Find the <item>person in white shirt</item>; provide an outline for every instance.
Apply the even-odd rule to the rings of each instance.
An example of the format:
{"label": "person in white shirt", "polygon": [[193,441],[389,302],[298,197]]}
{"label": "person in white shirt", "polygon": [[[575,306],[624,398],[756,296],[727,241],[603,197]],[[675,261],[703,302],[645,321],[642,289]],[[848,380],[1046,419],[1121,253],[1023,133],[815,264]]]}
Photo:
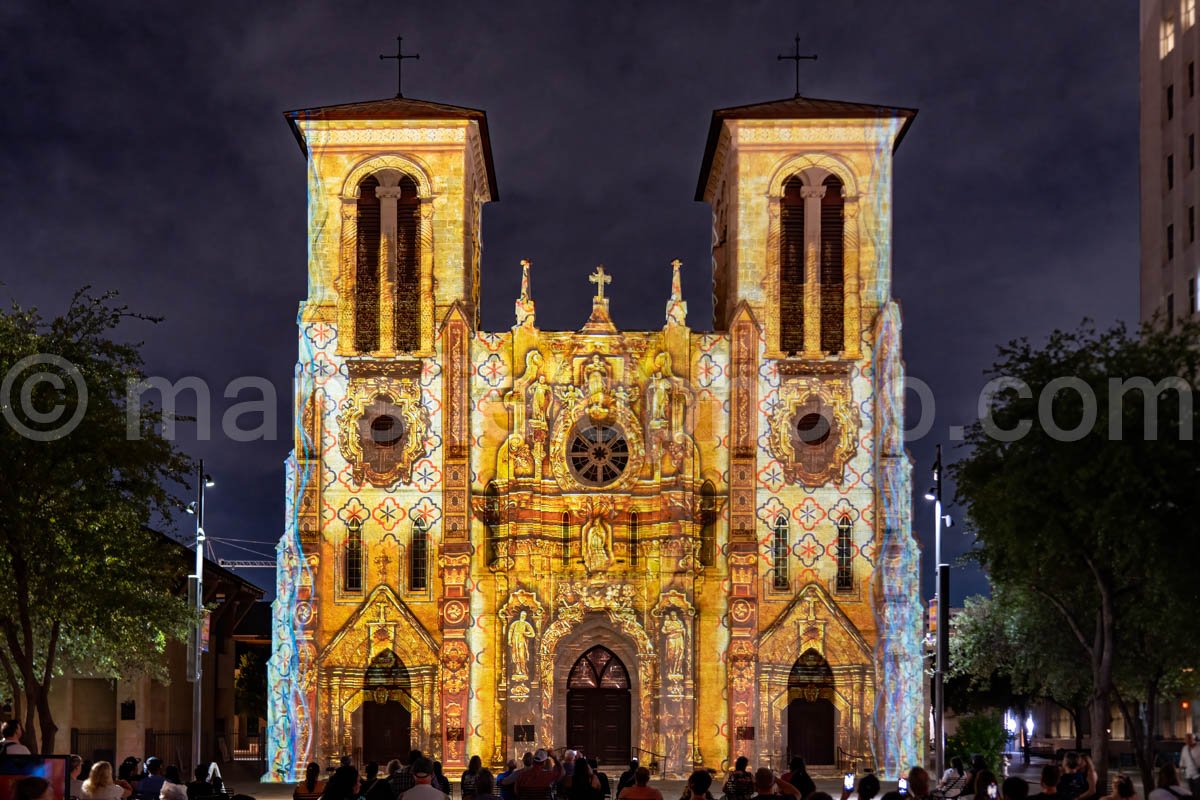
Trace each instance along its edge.
{"label": "person in white shirt", "polygon": [[1197,743],[1195,734],[1187,733],[1180,757],[1180,765],[1184,772],[1183,776],[1193,795],[1200,795],[1200,743]]}
{"label": "person in white shirt", "polygon": [[79,800],[82,796],[82,780],[79,776],[82,768],[82,759],[79,755],[71,754],[69,760],[70,795],[71,800]]}
{"label": "person in white shirt", "polygon": [[30,755],[30,750],[19,741],[24,733],[20,722],[14,719],[6,721],[0,729],[0,756],[11,755]]}
{"label": "person in white shirt", "polygon": [[1146,800],[1191,800],[1192,794],[1188,788],[1180,785],[1177,772],[1173,764],[1167,763],[1159,768],[1156,778],[1156,788],[1149,792]]}
{"label": "person in white shirt", "polygon": [[433,764],[428,758],[422,757],[410,766],[415,785],[403,793],[398,800],[449,800],[448,796],[438,788],[432,785],[433,775]]}
{"label": "person in white shirt", "polygon": [[132,792],[128,786],[113,781],[113,772],[111,763],[104,761],[97,761],[92,767],[88,778],[82,785],[82,797],[86,800],[121,800],[130,796]]}

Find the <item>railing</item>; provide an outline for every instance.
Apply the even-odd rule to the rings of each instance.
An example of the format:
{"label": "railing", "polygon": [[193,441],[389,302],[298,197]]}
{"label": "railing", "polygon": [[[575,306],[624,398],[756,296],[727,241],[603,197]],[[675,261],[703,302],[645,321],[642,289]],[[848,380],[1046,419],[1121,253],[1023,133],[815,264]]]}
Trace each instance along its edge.
{"label": "railing", "polygon": [[837,751],[837,761],[839,771],[844,773],[849,772],[857,772],[867,769],[874,769],[874,763],[872,757],[868,754],[859,754],[844,750],[842,747],[838,746]]}
{"label": "railing", "polygon": [[156,756],[162,760],[164,764],[177,766],[186,775],[190,774],[195,767],[191,763],[191,731],[156,731],[152,729],[147,729],[145,735],[145,757]]}
{"label": "railing", "polygon": [[[631,757],[639,759],[639,764],[646,767],[652,775],[667,771],[667,761],[665,755],[657,753],[638,747],[631,747]],[[644,763],[645,759],[642,758],[642,753],[650,757],[649,763]]]}
{"label": "railing", "polygon": [[70,752],[80,755],[84,760],[98,761],[102,760],[116,764],[115,730],[84,730],[72,728],[70,732]]}
{"label": "railing", "polygon": [[247,737],[246,746],[242,748],[235,747],[232,752],[232,761],[239,761],[256,762],[265,760],[265,735],[260,732],[257,736],[251,737]]}

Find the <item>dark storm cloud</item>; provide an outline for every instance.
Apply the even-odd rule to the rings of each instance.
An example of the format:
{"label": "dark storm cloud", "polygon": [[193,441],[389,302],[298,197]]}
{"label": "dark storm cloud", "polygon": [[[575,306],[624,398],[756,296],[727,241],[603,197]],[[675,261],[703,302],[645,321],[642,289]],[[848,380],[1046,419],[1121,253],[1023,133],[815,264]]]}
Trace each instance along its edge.
{"label": "dark storm cloud", "polygon": [[[711,109],[791,95],[791,65],[776,62],[796,31],[821,60],[802,65],[802,90],[813,96],[920,107],[921,112],[898,155],[895,190],[894,290],[904,306],[907,368],[934,388],[939,406],[934,434],[911,444],[919,499],[935,441],[952,425],[968,421],[995,344],[1021,334],[1038,335],[1090,315],[1102,322],[1135,316],[1137,289],[1137,12],[1135,3],[936,2],[634,4],[270,3],[236,4],[12,4],[0,9],[5,100],[0,139],[1,293],[54,312],[79,284],[118,289],[136,309],[168,317],[157,329],[130,327],[130,338],[145,338],[150,371],[167,376],[200,375],[219,389],[238,375],[264,375],[278,386],[284,441],[244,444],[184,442],[222,479],[209,500],[213,534],[271,542],[279,535],[297,304],[305,294],[304,164],[279,114],[282,109],[391,96],[395,70],[377,59],[401,32],[422,60],[405,64],[407,95],[487,109],[503,202],[484,209],[484,327],[509,327],[520,258],[532,258],[540,325],[576,329],[586,317],[590,289],[584,275],[602,261],[613,275],[613,315],[624,328],[661,327],[671,257],[683,258],[692,324],[708,327],[709,208],[691,201]],[[918,499],[915,526],[926,535],[930,513]],[[953,556],[968,546],[954,529],[946,547]]]}

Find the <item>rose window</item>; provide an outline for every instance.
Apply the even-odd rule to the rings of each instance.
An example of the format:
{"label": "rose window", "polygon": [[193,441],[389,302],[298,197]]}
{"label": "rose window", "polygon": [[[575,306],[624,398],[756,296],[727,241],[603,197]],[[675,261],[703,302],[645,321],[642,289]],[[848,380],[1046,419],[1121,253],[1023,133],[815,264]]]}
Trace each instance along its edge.
{"label": "rose window", "polygon": [[628,442],[622,429],[614,425],[584,423],[577,427],[570,438],[566,453],[571,473],[579,482],[592,486],[605,486],[615,481],[624,473],[629,461],[630,455]]}

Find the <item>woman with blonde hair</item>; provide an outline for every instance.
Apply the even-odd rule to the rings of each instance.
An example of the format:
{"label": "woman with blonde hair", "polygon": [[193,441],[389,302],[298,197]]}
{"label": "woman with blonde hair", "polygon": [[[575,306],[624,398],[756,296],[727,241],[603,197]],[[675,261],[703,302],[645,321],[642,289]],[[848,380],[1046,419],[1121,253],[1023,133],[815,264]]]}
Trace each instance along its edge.
{"label": "woman with blonde hair", "polygon": [[132,793],[129,788],[116,784],[113,779],[113,769],[111,763],[104,761],[98,761],[91,768],[88,779],[84,781],[81,788],[84,800],[119,800],[129,797]]}
{"label": "woman with blonde hair", "polygon": [[1094,765],[1089,755],[1085,753],[1079,753],[1079,772],[1085,776],[1086,786],[1082,794],[1078,796],[1076,800],[1096,800],[1100,795],[1098,784],[1098,775]]}

